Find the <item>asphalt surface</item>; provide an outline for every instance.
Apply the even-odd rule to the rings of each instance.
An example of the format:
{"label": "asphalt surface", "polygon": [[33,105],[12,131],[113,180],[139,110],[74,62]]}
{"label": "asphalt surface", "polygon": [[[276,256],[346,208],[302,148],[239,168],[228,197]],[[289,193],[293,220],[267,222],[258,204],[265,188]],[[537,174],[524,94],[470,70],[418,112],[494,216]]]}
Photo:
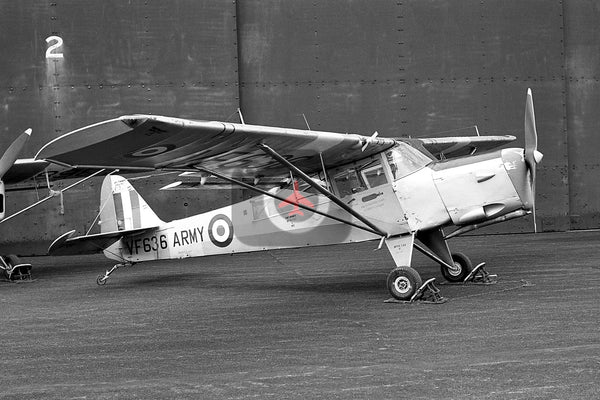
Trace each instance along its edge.
{"label": "asphalt surface", "polygon": [[496,286],[445,285],[438,266],[416,253],[414,262],[423,278],[435,277],[443,296],[450,300],[444,304],[388,304],[385,280],[393,262],[386,250],[374,251],[375,243],[244,254],[138,265],[115,272],[105,287],[96,286],[96,276],[113,264],[102,257],[27,258],[35,266],[33,283],[0,283],[1,398],[111,399],[116,398],[209,399],[600,399],[600,232],[542,234],[465,237],[450,241],[452,249],[468,253],[475,263],[486,261],[488,270],[500,276]]}

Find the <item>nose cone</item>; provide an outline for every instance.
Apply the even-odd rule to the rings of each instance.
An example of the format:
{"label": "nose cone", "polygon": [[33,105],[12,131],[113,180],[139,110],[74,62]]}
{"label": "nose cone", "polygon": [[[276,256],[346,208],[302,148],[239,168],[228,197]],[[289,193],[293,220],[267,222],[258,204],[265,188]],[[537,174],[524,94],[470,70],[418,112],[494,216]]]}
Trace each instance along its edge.
{"label": "nose cone", "polygon": [[[526,163],[523,149],[513,148],[502,150],[502,159],[506,170],[520,198],[525,210],[532,210],[534,205],[534,196],[531,182],[532,182],[531,172]],[[543,156],[541,152],[536,151],[535,154],[536,162],[539,162]]]}

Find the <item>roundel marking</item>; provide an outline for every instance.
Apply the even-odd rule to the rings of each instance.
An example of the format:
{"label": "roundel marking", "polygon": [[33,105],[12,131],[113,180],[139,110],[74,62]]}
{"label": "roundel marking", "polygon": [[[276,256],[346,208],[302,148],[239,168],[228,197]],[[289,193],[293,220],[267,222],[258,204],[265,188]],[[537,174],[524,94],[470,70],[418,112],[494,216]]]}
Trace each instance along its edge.
{"label": "roundel marking", "polygon": [[176,146],[171,144],[167,144],[163,145],[158,145],[144,148],[131,153],[127,154],[128,157],[135,157],[139,158],[155,156],[175,149]]}
{"label": "roundel marking", "polygon": [[211,242],[215,245],[219,247],[226,247],[232,242],[233,238],[233,226],[231,220],[226,216],[222,214],[218,214],[213,217],[210,222],[208,228],[208,232]]}

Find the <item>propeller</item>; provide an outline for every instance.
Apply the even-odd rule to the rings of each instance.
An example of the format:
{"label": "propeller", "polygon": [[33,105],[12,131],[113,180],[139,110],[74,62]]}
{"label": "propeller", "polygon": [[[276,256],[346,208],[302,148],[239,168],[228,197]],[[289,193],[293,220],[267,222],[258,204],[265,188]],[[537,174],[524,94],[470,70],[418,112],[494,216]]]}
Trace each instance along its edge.
{"label": "propeller", "polygon": [[0,159],[0,220],[4,219],[5,213],[5,186],[2,179],[8,170],[12,167],[21,151],[29,139],[32,131],[31,129],[27,129],[15,139],[4,153]]}
{"label": "propeller", "polygon": [[0,159],[0,181],[5,174],[12,166],[15,162],[19,154],[29,139],[33,129],[29,128],[16,138],[4,153]]}
{"label": "propeller", "polygon": [[532,210],[534,225],[534,232],[537,232],[535,197],[536,165],[543,159],[543,154],[537,150],[537,135],[534,110],[532,93],[531,89],[528,89],[527,94],[524,125],[525,141],[525,149],[524,154],[525,162],[529,172],[529,180],[532,196]]}

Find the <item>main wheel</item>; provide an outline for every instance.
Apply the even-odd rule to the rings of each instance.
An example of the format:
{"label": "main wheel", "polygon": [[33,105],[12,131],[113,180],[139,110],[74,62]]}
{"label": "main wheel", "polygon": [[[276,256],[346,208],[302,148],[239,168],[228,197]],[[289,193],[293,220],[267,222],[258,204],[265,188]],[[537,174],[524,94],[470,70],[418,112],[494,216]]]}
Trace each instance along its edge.
{"label": "main wheel", "polygon": [[453,260],[454,268],[450,269],[442,265],[441,270],[443,276],[447,281],[452,282],[462,282],[467,276],[473,268],[471,260],[464,254],[458,252],[451,255]]}
{"label": "main wheel", "polygon": [[416,270],[410,267],[397,267],[388,274],[387,281],[387,286],[390,293],[393,297],[399,300],[410,300],[412,297],[422,284],[422,279]]}

